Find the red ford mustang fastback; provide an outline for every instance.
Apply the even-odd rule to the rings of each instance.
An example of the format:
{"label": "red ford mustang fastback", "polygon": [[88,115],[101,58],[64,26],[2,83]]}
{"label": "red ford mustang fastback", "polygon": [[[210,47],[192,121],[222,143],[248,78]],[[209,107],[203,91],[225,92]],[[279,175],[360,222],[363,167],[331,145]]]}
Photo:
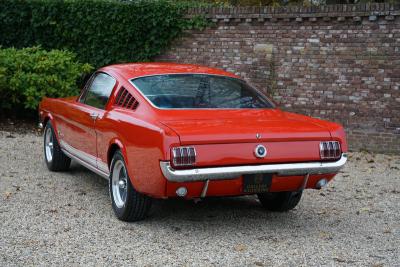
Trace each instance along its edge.
{"label": "red ford mustang fastback", "polygon": [[261,204],[269,211],[286,211],[295,207],[300,200],[303,190],[307,188],[320,188],[326,185],[346,162],[347,145],[343,128],[338,124],[279,110],[268,98],[234,74],[220,70],[201,66],[165,63],[116,64],[100,69],[89,79],[80,96],[58,99],[45,98],[41,103],[39,112],[44,131],[44,157],[50,171],[66,171],[72,159],[109,180],[109,186],[113,210],[120,220],[131,221],[143,219],[149,210],[152,198],[163,198],[178,197],[193,199],[215,196],[232,196],[257,194]]}

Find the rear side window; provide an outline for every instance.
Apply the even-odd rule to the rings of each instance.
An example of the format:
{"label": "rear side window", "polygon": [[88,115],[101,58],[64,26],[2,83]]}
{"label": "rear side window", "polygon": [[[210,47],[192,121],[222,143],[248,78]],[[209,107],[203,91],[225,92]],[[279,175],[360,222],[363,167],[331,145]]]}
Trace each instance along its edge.
{"label": "rear side window", "polygon": [[86,104],[100,109],[104,109],[107,103],[113,89],[117,81],[111,76],[104,73],[98,73],[94,78],[91,83],[84,95],[81,99],[81,103],[82,102]]}

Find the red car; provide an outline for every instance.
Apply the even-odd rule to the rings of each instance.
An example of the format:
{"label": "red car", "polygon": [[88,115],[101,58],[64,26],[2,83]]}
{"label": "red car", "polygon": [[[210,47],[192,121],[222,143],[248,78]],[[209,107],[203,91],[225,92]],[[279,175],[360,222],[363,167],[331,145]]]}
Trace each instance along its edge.
{"label": "red car", "polygon": [[44,157],[50,171],[66,171],[72,159],[103,177],[108,179],[112,205],[116,215],[120,220],[131,221],[143,219],[148,211],[153,198],[163,198],[180,197],[188,199],[195,199],[213,196],[233,196],[257,194],[261,204],[269,211],[286,211],[292,209],[299,203],[303,190],[307,188],[319,189],[326,185],[344,165],[347,159],[346,153],[348,149],[343,128],[338,124],[280,110],[264,95],[234,74],[217,69],[194,65],[163,63],[145,63],[115,65],[102,68],[93,74],[83,89],[80,96],[59,99],[45,98],[41,103],[39,112],[44,131]]}

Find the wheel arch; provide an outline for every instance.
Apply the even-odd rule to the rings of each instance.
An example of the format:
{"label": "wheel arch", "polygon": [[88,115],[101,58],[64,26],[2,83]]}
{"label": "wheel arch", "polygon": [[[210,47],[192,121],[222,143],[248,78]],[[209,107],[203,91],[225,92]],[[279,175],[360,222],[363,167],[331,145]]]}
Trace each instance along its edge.
{"label": "wheel arch", "polygon": [[52,124],[53,129],[55,134],[56,139],[59,141],[59,137],[58,133],[57,126],[53,117],[51,113],[47,113],[43,115],[42,123],[43,131],[48,123],[49,122],[53,123]]}
{"label": "wheel arch", "polygon": [[119,139],[113,139],[110,143],[108,148],[107,155],[107,164],[110,169],[111,169],[111,165],[112,159],[114,155],[117,150],[120,150],[123,155],[125,161],[127,164],[127,155],[125,149],[125,147]]}
{"label": "wheel arch", "polygon": [[[46,113],[43,117],[42,121],[43,129],[49,121],[53,121],[53,117],[50,113]],[[54,125],[53,126],[54,128]]]}

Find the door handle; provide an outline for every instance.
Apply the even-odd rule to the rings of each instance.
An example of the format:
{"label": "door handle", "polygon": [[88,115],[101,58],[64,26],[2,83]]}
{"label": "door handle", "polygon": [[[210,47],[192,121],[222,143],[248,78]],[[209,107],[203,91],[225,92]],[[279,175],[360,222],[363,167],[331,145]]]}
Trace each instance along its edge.
{"label": "door handle", "polygon": [[96,113],[91,113],[90,116],[93,120],[96,120],[97,119],[99,115]]}

